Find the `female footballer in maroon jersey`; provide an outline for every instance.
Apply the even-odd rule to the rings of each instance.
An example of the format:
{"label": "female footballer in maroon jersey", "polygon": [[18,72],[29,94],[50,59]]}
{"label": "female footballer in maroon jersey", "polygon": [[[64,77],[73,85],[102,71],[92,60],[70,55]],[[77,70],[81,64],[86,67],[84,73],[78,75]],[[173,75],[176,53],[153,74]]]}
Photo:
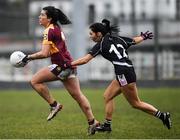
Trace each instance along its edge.
{"label": "female footballer in maroon jersey", "polygon": [[48,6],[43,8],[40,14],[39,19],[39,24],[43,26],[45,29],[43,34],[42,49],[38,52],[28,55],[22,60],[25,66],[30,60],[41,59],[49,57],[51,58],[52,65],[46,67],[39,70],[32,78],[30,82],[35,91],[47,101],[51,107],[51,110],[49,115],[47,118],[48,122],[49,121],[62,109],[62,105],[54,99],[50,93],[49,92],[48,88],[45,83],[48,82],[52,81],[61,80],[63,83],[65,87],[70,94],[77,102],[84,113],[89,123],[88,134],[92,134],[94,130],[93,129],[95,124],[97,123],[94,118],[89,101],[88,100],[83,94],[80,89],[79,81],[76,75],[76,68],[67,68],[65,67],[66,65],[71,63],[72,62],[72,58],[67,48],[65,41],[65,37],[63,32],[60,26],[57,22],[59,21],[62,24],[70,24],[71,22],[62,11],[51,6]]}
{"label": "female footballer in maroon jersey", "polygon": [[76,60],[71,63],[71,66],[75,66],[85,64],[91,60],[98,55],[101,55],[112,63],[114,67],[116,77],[107,88],[104,94],[105,104],[105,122],[96,128],[97,131],[102,131],[102,132],[106,131],[111,132],[111,123],[114,107],[114,103],[113,99],[120,94],[123,93],[123,94],[131,106],[135,108],[143,111],[147,113],[155,116],[162,120],[163,124],[169,129],[171,128],[171,123],[170,116],[169,112],[161,112],[151,105],[147,103],[140,100],[138,96],[138,92],[136,84],[136,76],[133,65],[130,59],[129,59],[127,51],[130,46],[137,44],[147,39],[152,39],[153,35],[152,33],[148,31],[144,33],[142,32],[140,36],[132,38],[123,37],[118,35],[118,28],[115,26],[110,26],[110,21],[105,19],[100,23],[95,23],[90,26],[90,30],[89,35],[91,40],[97,43],[93,47],[88,54],[83,57]]}

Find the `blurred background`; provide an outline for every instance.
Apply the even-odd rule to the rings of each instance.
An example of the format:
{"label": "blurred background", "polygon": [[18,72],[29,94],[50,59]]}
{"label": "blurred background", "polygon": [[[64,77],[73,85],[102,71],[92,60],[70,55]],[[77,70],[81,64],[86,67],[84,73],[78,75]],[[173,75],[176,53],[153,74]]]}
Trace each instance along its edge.
{"label": "blurred background", "polygon": [[[112,24],[117,24],[120,28],[120,35],[122,36],[133,37],[139,35],[142,31],[144,32],[148,30],[154,32],[154,39],[146,41],[129,49],[129,54],[130,58],[133,62],[137,76],[139,86],[167,86],[180,86],[180,0],[99,0],[48,0],[0,0],[0,88],[22,87],[26,87],[28,82],[36,71],[42,67],[50,64],[49,59],[31,61],[25,68],[15,68],[10,65],[9,61],[9,57],[12,52],[18,50],[22,51],[27,54],[35,52],[41,49],[41,44],[43,29],[38,23],[38,17],[40,12],[43,7],[51,5],[61,9],[72,21],[71,25],[62,26],[65,32],[68,48],[74,59],[84,56],[94,44],[88,37],[88,28],[91,23],[100,22],[104,18],[111,20]],[[100,56],[98,56],[93,61],[86,65],[78,67],[78,75],[83,86],[84,85],[103,86],[115,77],[114,75],[114,71],[111,64]],[[59,83],[53,82],[50,86],[59,87]]]}

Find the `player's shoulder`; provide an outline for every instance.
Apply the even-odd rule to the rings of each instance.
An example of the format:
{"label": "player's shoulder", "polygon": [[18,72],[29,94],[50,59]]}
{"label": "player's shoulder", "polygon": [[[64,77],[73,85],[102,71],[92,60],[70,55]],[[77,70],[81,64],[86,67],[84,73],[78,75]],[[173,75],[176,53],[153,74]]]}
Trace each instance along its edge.
{"label": "player's shoulder", "polygon": [[62,32],[61,31],[60,27],[52,24],[50,24],[50,26],[44,30],[44,33],[48,34],[51,33],[56,32],[54,33],[58,32]]}
{"label": "player's shoulder", "polygon": [[119,38],[120,38],[122,37],[117,34],[107,34],[103,37],[107,40],[111,40],[109,41],[114,40],[115,40]]}

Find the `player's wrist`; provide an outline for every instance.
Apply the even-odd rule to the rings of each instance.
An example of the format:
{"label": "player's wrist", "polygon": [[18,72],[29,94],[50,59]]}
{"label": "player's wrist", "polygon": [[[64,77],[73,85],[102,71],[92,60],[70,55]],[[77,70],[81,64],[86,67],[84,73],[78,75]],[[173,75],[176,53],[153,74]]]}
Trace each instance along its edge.
{"label": "player's wrist", "polygon": [[140,38],[141,36],[143,40],[147,40],[147,37],[145,33],[141,32]]}
{"label": "player's wrist", "polygon": [[140,37],[143,39],[141,40],[146,40],[146,37],[142,35]]}

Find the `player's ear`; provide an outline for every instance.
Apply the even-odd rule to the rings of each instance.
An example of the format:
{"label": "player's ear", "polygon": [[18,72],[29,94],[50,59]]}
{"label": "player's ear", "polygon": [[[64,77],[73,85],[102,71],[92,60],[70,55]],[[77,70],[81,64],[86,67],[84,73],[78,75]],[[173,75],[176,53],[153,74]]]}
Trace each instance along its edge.
{"label": "player's ear", "polygon": [[49,23],[52,19],[53,18],[48,18]]}
{"label": "player's ear", "polygon": [[97,32],[97,36],[100,37],[102,36],[102,33],[101,32]]}

